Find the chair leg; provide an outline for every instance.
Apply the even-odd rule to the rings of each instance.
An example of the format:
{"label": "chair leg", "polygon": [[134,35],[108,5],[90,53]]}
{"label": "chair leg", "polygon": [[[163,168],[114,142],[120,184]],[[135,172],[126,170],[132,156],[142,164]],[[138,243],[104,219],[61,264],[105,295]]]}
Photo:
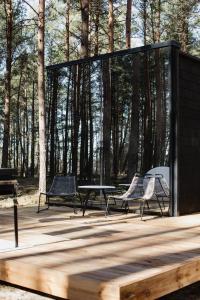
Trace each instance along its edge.
{"label": "chair leg", "polygon": [[106,195],[105,190],[102,190],[102,192],[103,194],[106,207],[105,210],[105,216],[109,215],[110,214],[109,205],[109,200]]}
{"label": "chair leg", "polygon": [[110,214],[109,202],[109,198],[107,198],[106,203],[106,211],[105,215],[108,216],[106,215]]}
{"label": "chair leg", "polygon": [[147,208],[150,209],[148,201],[146,199]]}
{"label": "chair leg", "polygon": [[161,216],[163,216],[163,213],[161,205],[159,199],[157,197],[157,201],[161,212]]}
{"label": "chair leg", "polygon": [[169,201],[168,207],[168,211],[167,212],[170,217],[170,203]]}
{"label": "chair leg", "polygon": [[142,201],[140,205],[140,215],[142,221],[144,211],[145,203],[147,201]]}
{"label": "chair leg", "polygon": [[125,211],[127,215],[129,211],[129,206],[128,202],[125,202]]}
{"label": "chair leg", "polygon": [[115,198],[111,198],[109,199],[113,201],[112,204],[113,205],[115,205],[116,207],[117,203]]}
{"label": "chair leg", "polygon": [[81,208],[80,211],[84,210],[83,209],[83,204],[84,206],[83,200],[80,193],[78,191],[78,196],[81,204]]}
{"label": "chair leg", "polygon": [[74,214],[78,214],[77,213],[75,205],[75,200],[77,195],[74,195],[72,201],[73,199],[73,208]]}
{"label": "chair leg", "polygon": [[88,201],[90,196],[91,190],[88,190],[86,194],[85,199],[83,205],[83,217],[85,214],[85,212],[87,208]]}
{"label": "chair leg", "polygon": [[162,197],[162,200],[164,211],[165,209],[164,197]]}
{"label": "chair leg", "polygon": [[123,201],[121,207],[122,209],[124,205],[125,207],[125,201]]}
{"label": "chair leg", "polygon": [[47,205],[47,209],[49,209],[50,203],[49,198],[50,197],[46,195],[46,199],[48,207]]}

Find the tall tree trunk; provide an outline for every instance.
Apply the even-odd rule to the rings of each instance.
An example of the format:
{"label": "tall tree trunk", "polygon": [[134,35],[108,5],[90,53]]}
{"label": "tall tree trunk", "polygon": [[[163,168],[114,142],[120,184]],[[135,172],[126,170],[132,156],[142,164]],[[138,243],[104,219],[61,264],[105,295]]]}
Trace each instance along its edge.
{"label": "tall tree trunk", "polygon": [[72,171],[75,176],[77,176],[77,172],[78,162],[77,163],[78,155],[78,136],[79,132],[80,114],[80,89],[81,73],[81,69],[80,65],[74,65],[72,69],[73,75],[73,88],[72,115],[72,125],[73,123],[72,130],[72,156]]}
{"label": "tall tree trunk", "polygon": [[130,126],[130,114],[129,112],[127,120],[125,124],[124,129],[123,128],[123,119],[121,123],[120,141],[119,148],[119,152],[118,156],[119,158],[120,172],[124,172],[125,170],[126,165],[128,156],[127,154],[127,158],[124,159],[125,146],[128,133],[128,130]]}
{"label": "tall tree trunk", "polygon": [[190,14],[194,5],[199,2],[195,0],[188,1],[184,0],[183,0],[179,2],[178,3],[179,14],[178,25],[177,23],[179,30],[179,41],[181,45],[181,49],[182,51],[187,53],[188,52],[189,40],[189,20]]}
{"label": "tall tree trunk", "polygon": [[161,32],[161,0],[157,0],[155,3],[156,7],[155,16],[155,42],[158,43],[160,42]]}
{"label": "tall tree trunk", "polygon": [[115,85],[113,85],[112,90],[111,108],[112,112],[112,128],[111,126],[112,134],[112,139],[113,157],[113,173],[116,180],[119,170],[119,123],[119,115],[120,113],[118,99],[118,88],[119,82],[117,79],[118,77],[114,70],[112,73],[112,79],[114,83],[115,81]]}
{"label": "tall tree trunk", "polygon": [[47,73],[48,85],[48,92],[47,96],[46,111],[47,116],[46,133],[46,141],[47,145],[46,152],[46,166],[47,174],[49,171],[50,159],[49,155],[50,151],[50,138],[51,138],[50,134],[51,116],[51,110],[53,95],[53,72],[48,71],[50,72]]}
{"label": "tall tree trunk", "polygon": [[143,0],[142,3],[142,9],[143,25],[143,42],[145,46],[147,43],[147,0]]}
{"label": "tall tree trunk", "polygon": [[32,87],[32,103],[31,120],[31,164],[30,173],[32,177],[34,177],[35,153],[35,83],[33,80]]}
{"label": "tall tree trunk", "polygon": [[5,93],[4,114],[4,125],[3,140],[2,161],[2,167],[8,167],[8,153],[9,149],[10,127],[10,113],[11,91],[11,77],[12,55],[12,41],[13,21],[13,17],[12,0],[4,0],[4,5],[6,17],[6,63],[5,84]]}
{"label": "tall tree trunk", "polygon": [[81,21],[82,19],[81,26],[81,57],[88,57],[89,49],[88,41],[89,29],[89,0],[80,0],[81,16]]}
{"label": "tall tree trunk", "polygon": [[111,162],[111,132],[111,77],[110,62],[111,61],[107,60],[103,62],[103,100],[104,104],[103,109],[103,166],[104,174],[105,184],[109,184],[110,180]]}
{"label": "tall tree trunk", "polygon": [[94,44],[95,42],[94,49],[94,55],[98,55],[99,53],[99,27],[100,11],[100,0],[96,0],[95,15],[95,39]]}
{"label": "tall tree trunk", "polygon": [[90,149],[88,165],[88,171],[89,175],[88,176],[90,181],[92,180],[93,170],[93,158],[94,154],[93,147],[94,141],[93,124],[93,116],[92,105],[91,88],[91,70],[89,70],[89,96],[88,94],[89,100],[88,99],[89,103],[88,102],[89,109],[89,119],[90,137]]}
{"label": "tall tree trunk", "polygon": [[161,32],[161,0],[155,0],[150,3],[151,16],[151,25],[152,37],[153,43],[158,43],[160,42]]}
{"label": "tall tree trunk", "polygon": [[66,104],[65,115],[65,119],[64,136],[64,141],[63,158],[63,172],[66,176],[67,172],[67,164],[68,146],[68,136],[69,126],[68,122],[69,116],[69,102],[70,92],[70,88],[72,73],[72,68],[69,68],[68,86],[67,87]]}
{"label": "tall tree trunk", "polygon": [[66,17],[65,24],[65,40],[66,38],[65,45],[65,57],[66,61],[69,61],[69,56],[70,54],[69,49],[70,43],[69,45],[70,33],[70,0],[67,0],[66,3],[66,15],[65,19]]}
{"label": "tall tree trunk", "polygon": [[113,4],[113,0],[109,0],[109,7],[108,24],[108,35],[109,43],[108,48],[109,52],[113,52],[114,50],[114,21]]}
{"label": "tall tree trunk", "polygon": [[83,68],[82,88],[81,99],[81,105],[80,109],[81,121],[81,137],[80,156],[80,178],[82,179],[86,179],[88,174],[88,89],[89,73],[88,68],[90,67],[86,64]]}
{"label": "tall tree trunk", "polygon": [[148,53],[145,53],[144,58],[144,89],[145,95],[144,116],[144,120],[143,118],[144,124],[144,147],[143,158],[142,171],[145,172],[149,170],[152,166],[152,153],[153,149],[152,138],[152,99],[151,92],[150,77],[149,72],[150,74],[149,65],[149,58]]}
{"label": "tall tree trunk", "polygon": [[[144,147],[142,162],[142,172],[146,172],[147,171],[151,168],[152,164],[152,110],[152,104],[151,89],[149,71],[149,57],[147,52],[145,52],[144,57],[144,96],[145,100],[144,109],[143,121],[144,137],[144,142],[143,149]],[[148,2],[147,0],[143,0],[142,3],[143,26],[143,33],[144,45],[148,44],[147,43],[147,8]]]}
{"label": "tall tree trunk", "polygon": [[25,177],[25,154],[26,156],[25,150],[26,152],[25,145],[25,106],[24,97],[23,100],[23,112],[21,116],[22,119],[21,124],[21,173],[21,177]]}
{"label": "tall tree trunk", "polygon": [[131,114],[131,122],[130,137],[128,153],[128,177],[130,181],[133,176],[138,170],[138,161],[139,139],[139,114],[140,92],[140,57],[137,53],[133,58],[132,66],[133,70],[133,75],[132,79],[133,83],[132,82],[133,88],[132,93]]}
{"label": "tall tree trunk", "polygon": [[17,113],[16,120],[16,166],[18,169],[19,165],[19,148],[21,135],[20,130],[20,97],[22,82],[22,78],[23,64],[23,60],[22,60],[20,68],[20,75],[18,89],[17,97],[16,110],[16,115]]}
{"label": "tall tree trunk", "polygon": [[[161,64],[160,59],[161,61],[160,49],[155,49],[155,68],[156,90],[156,101],[155,105],[156,109],[155,135],[155,139],[154,160],[154,166],[158,166],[161,165],[161,160],[163,152],[162,150],[164,146],[163,133],[163,119],[164,119],[162,103],[163,105],[163,88],[161,72]],[[160,19],[161,15],[161,0],[156,0],[151,8],[152,10],[152,14],[154,21],[155,24],[153,34],[154,32],[154,42],[160,43],[161,29]]]}
{"label": "tall tree trunk", "polygon": [[[82,91],[81,104],[80,108],[81,124],[81,134],[80,157],[80,177],[81,179],[85,179],[87,175],[88,151],[88,132],[87,113],[88,115],[87,108],[87,103],[88,101],[87,96],[88,80],[87,75],[88,73],[87,68],[83,68]],[[81,21],[82,19],[81,26],[81,57],[84,58],[88,57],[89,51],[89,0],[80,0],[81,14]],[[77,86],[77,91],[79,90],[80,93],[80,82],[78,79]]]}
{"label": "tall tree trunk", "polygon": [[28,122],[29,124],[28,107],[28,101],[27,96],[28,98],[27,86],[25,89],[25,112],[24,110],[25,114],[25,144],[26,144],[24,148],[25,148],[25,176],[26,178],[29,174],[29,140],[30,142],[29,135],[29,129]]}
{"label": "tall tree trunk", "polygon": [[38,15],[38,90],[39,112],[39,160],[40,164],[39,175],[39,191],[42,192],[46,192],[46,147],[45,116],[45,89],[44,66],[44,58],[45,52],[44,45],[44,41],[45,33],[44,35],[45,23],[45,0],[39,0]]}
{"label": "tall tree trunk", "polygon": [[56,145],[55,141],[56,117],[57,99],[58,85],[58,76],[56,72],[54,72],[53,75],[53,93],[51,105],[51,110],[50,129],[50,175],[52,178],[55,174],[56,169],[55,166],[56,159],[55,158],[55,153]]}
{"label": "tall tree trunk", "polygon": [[132,5],[132,0],[127,0],[127,4],[126,17],[126,48],[130,48],[131,46],[131,21]]}

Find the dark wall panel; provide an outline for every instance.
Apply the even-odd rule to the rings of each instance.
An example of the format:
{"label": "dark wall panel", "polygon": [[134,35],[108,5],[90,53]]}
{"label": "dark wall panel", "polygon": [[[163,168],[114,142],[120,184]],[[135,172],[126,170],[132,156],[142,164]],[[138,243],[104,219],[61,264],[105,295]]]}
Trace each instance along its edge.
{"label": "dark wall panel", "polygon": [[179,62],[179,101],[178,124],[178,135],[177,139],[178,143],[178,210],[180,215],[200,211],[200,60],[191,57],[180,53]]}

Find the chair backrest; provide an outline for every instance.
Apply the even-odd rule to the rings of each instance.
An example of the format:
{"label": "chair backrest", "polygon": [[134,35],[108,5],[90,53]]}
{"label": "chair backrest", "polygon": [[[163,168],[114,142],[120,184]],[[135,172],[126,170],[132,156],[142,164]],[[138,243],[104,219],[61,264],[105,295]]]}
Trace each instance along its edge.
{"label": "chair backrest", "polygon": [[167,198],[168,197],[170,196],[170,190],[166,180],[165,177],[162,177],[160,180],[162,187],[163,190]]}
{"label": "chair backrest", "polygon": [[50,188],[49,192],[56,195],[61,195],[65,194],[66,195],[71,194],[75,194],[76,192],[76,187],[75,176],[55,176],[53,180],[53,182]]}
{"label": "chair backrest", "polygon": [[163,194],[164,192],[161,182],[161,181],[163,178],[162,174],[156,174],[155,177],[155,193],[159,193]]}
{"label": "chair backrest", "polygon": [[16,179],[17,175],[17,169],[13,168],[0,168],[0,180],[11,180]]}
{"label": "chair backrest", "polygon": [[136,175],[133,178],[129,188],[122,196],[122,198],[130,198],[134,196],[134,197],[138,197],[141,196],[141,188],[139,186],[140,182],[142,185],[142,178],[140,176]]}
{"label": "chair backrest", "polygon": [[161,167],[156,167],[148,171],[147,174],[151,174],[154,175],[158,174],[162,174],[163,178],[165,178],[168,185],[169,187],[169,167],[163,166],[159,166]]}
{"label": "chair backrest", "polygon": [[155,190],[155,177],[148,177],[144,178],[144,194],[142,198],[146,200],[148,200],[152,198],[153,198]]}

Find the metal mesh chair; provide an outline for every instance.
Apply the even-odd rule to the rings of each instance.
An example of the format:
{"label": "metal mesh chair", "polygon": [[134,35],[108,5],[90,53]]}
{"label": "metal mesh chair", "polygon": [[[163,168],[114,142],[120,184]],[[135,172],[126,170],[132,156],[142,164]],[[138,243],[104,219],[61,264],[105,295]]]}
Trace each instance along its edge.
{"label": "metal mesh chair", "polygon": [[170,190],[167,182],[165,178],[163,176],[161,179],[161,183],[163,191],[164,196],[162,197],[166,197],[169,198],[170,196]]}
{"label": "metal mesh chair", "polygon": [[170,190],[168,184],[166,180],[163,176],[159,176],[161,177],[157,177],[156,194],[157,198],[161,198],[163,205],[164,209],[165,207],[165,201],[167,201],[163,199],[167,199],[168,202],[170,198]]}
{"label": "metal mesh chair", "polygon": [[110,195],[108,198],[108,203],[110,199],[111,200],[114,200],[115,202],[119,200],[120,201],[122,201],[122,207],[124,206],[127,214],[129,207],[128,202],[133,199],[141,197],[143,194],[143,178],[138,175],[135,175],[133,178],[129,188],[124,194],[120,195]]}
{"label": "metal mesh chair", "polygon": [[[52,184],[49,191],[46,193],[40,193],[39,197],[38,212],[37,210],[38,214],[41,210],[40,207],[41,197],[42,195],[46,195],[46,198],[47,208],[44,209],[48,209],[50,205],[50,198],[53,197],[61,197],[65,199],[69,199],[73,200],[73,204],[74,204],[74,200],[76,196],[78,196],[77,190],[76,189],[76,185],[75,176],[55,176],[53,180]],[[74,213],[75,211],[75,205],[74,207]]]}
{"label": "metal mesh chair", "polygon": [[167,199],[169,202],[170,195],[170,191],[169,187],[168,182],[164,176],[165,175],[158,173],[160,174],[151,174],[147,173],[146,175],[145,173],[145,177],[155,177],[155,193],[156,197],[160,199],[161,198],[164,209],[165,209],[165,203],[164,199],[168,198]]}
{"label": "metal mesh chair", "polygon": [[[136,201],[140,203],[140,213],[141,221],[144,213],[144,210],[146,204],[149,210],[150,208],[148,203],[152,201],[157,202],[161,212],[161,216],[163,215],[162,208],[159,199],[156,195],[155,188],[156,181],[156,177],[152,175],[151,175],[143,178],[143,187],[144,192],[142,196],[141,193],[141,189],[140,191],[140,195],[137,194],[137,190],[132,189],[133,193],[129,195],[127,196],[129,197],[123,197],[126,193],[120,196],[116,197],[115,198],[115,199],[124,201],[125,203],[126,212],[127,212],[129,208],[128,203],[130,201]],[[137,184],[138,186],[140,181],[141,183],[142,178],[137,176],[136,175],[133,179],[134,183],[133,182],[132,188]],[[109,197],[112,198],[112,197],[113,196]]]}
{"label": "metal mesh chair", "polygon": [[153,199],[154,195],[155,187],[155,177],[145,177],[143,182],[144,188],[144,196],[137,200],[141,201],[140,202],[140,213],[141,221],[144,213],[145,204],[147,204],[148,210],[149,208],[149,201]]}

